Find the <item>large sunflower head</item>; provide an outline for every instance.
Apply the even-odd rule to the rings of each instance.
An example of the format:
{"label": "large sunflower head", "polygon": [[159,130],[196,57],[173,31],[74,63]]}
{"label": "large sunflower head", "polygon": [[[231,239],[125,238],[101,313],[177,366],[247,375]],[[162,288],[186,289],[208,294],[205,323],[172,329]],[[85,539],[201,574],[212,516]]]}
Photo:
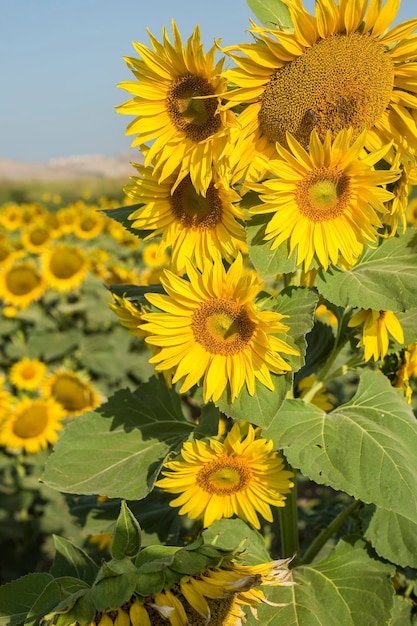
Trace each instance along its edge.
{"label": "large sunflower head", "polygon": [[250,522],[255,528],[260,528],[258,513],[268,521],[272,521],[271,506],[285,506],[285,496],[293,486],[293,473],[285,470],[283,461],[272,448],[274,443],[259,436],[257,431],[250,425],[243,423],[236,423],[221,443],[215,438],[185,442],[182,447],[180,460],[165,463],[164,477],[155,484],[169,493],[180,494],[169,505],[181,507],[179,513],[184,514],[193,519],[202,519],[205,527],[224,517],[229,518],[235,515]]}
{"label": "large sunflower head", "polygon": [[273,240],[270,248],[274,249],[284,242],[288,242],[289,256],[297,249],[297,264],[304,263],[304,269],[308,270],[314,259],[327,270],[329,263],[337,264],[340,258],[345,264],[353,265],[362,251],[364,244],[377,241],[378,229],[382,227],[382,217],[389,212],[383,204],[394,197],[392,193],[385,189],[385,185],[396,180],[400,173],[396,170],[376,170],[373,166],[386,152],[390,145],[374,153],[367,154],[363,149],[365,133],[361,134],[352,144],[352,129],[340,131],[333,142],[329,131],[322,143],[315,130],[312,131],[307,152],[298,141],[288,133],[287,138],[289,151],[277,143],[276,148],[280,158],[269,161],[265,166],[271,173],[273,177],[259,184],[253,184],[252,188],[259,192],[262,204],[252,208],[251,213],[272,214],[265,231],[265,240]]}
{"label": "large sunflower head", "polygon": [[231,263],[239,251],[246,252],[246,232],[243,226],[238,220],[243,220],[243,211],[239,206],[240,196],[232,190],[225,187],[215,175],[203,196],[195,188],[189,175],[183,178],[175,188],[176,173],[166,179],[163,183],[159,183],[151,169],[136,165],[141,176],[133,179],[134,183],[126,188],[127,195],[144,205],[134,211],[129,217],[133,221],[132,226],[137,229],[151,231],[147,238],[162,236],[159,249],[162,253],[167,248],[171,248],[171,264],[173,271],[181,272],[184,268],[186,259],[194,260],[198,268],[202,268],[204,260],[219,255]]}
{"label": "large sunflower head", "polygon": [[26,228],[22,234],[21,238],[21,242],[25,249],[27,251],[34,254],[39,254],[48,248],[51,243],[52,235],[50,228],[46,223],[36,223],[35,223]]}
{"label": "large sunflower head", "polygon": [[63,370],[58,370],[47,378],[42,387],[43,396],[51,397],[58,402],[69,416],[74,417],[81,414],[86,411],[92,410],[101,404],[101,397],[86,378],[75,372]]}
{"label": "large sunflower head", "polygon": [[84,281],[89,269],[89,262],[87,257],[82,248],[64,243],[59,243],[43,253],[42,258],[43,273],[49,286],[59,291],[64,292],[77,288]]}
{"label": "large sunflower head", "polygon": [[59,430],[63,428],[61,420],[65,417],[65,412],[60,404],[52,398],[39,398],[33,399],[25,397],[13,405],[0,425],[0,444],[12,449],[22,448],[29,453],[37,452],[57,440]]}
{"label": "large sunflower head", "polygon": [[257,38],[256,43],[232,47],[225,50],[238,66],[224,73],[225,77],[239,88],[226,94],[231,104],[246,103],[250,105],[245,112],[245,123],[235,151],[235,162],[243,158],[246,170],[250,171],[256,154],[265,153],[270,157],[275,141],[286,147],[287,132],[291,133],[304,148],[308,147],[310,134],[314,128],[322,141],[330,130],[333,139],[342,129],[352,128],[355,136],[368,129],[367,148],[375,150],[393,139],[395,148],[403,153],[416,153],[417,137],[417,124],[410,111],[417,109],[416,64],[417,35],[412,33],[417,27],[417,18],[388,29],[395,17],[400,2],[389,0],[381,7],[381,0],[361,0],[357,2],[326,0],[316,2],[316,15],[312,16],[304,9],[301,0],[283,0],[289,10],[294,27],[292,31],[280,31],[253,26],[250,30]]}
{"label": "large sunflower head", "polygon": [[205,402],[218,400],[229,384],[232,402],[238,395],[245,384],[250,395],[254,395],[256,378],[269,389],[275,389],[270,373],[281,374],[291,371],[291,367],[280,354],[298,355],[297,351],[275,335],[287,333],[288,327],[282,323],[283,315],[277,312],[259,310],[253,300],[262,288],[262,284],[255,272],[243,269],[243,261],[240,254],[226,272],[221,261],[207,262],[201,273],[190,262],[186,263],[188,280],[181,278],[166,269],[161,280],[167,295],[145,294],[148,301],[162,311],[143,314],[146,323],[141,327],[149,336],[145,339],[149,344],[161,347],[160,351],[150,359],[158,372],[175,368],[173,383],[182,380],[181,393],[185,392],[202,379]]}
{"label": "large sunflower head", "polygon": [[44,278],[33,262],[24,260],[13,260],[5,265],[0,273],[0,297],[8,304],[24,310],[33,302],[41,298],[45,291],[46,285]]}
{"label": "large sunflower head", "polygon": [[228,138],[229,126],[235,122],[234,113],[218,110],[220,95],[226,90],[226,80],[220,77],[224,60],[215,61],[216,47],[214,46],[205,54],[200,39],[198,25],[184,47],[178,30],[173,20],[173,44],[169,39],[166,29],[162,31],[162,44],[149,32],[151,49],[140,43],[134,43],[134,47],[140,58],[126,58],[127,64],[135,76],[135,80],[123,82],[119,86],[135,96],[118,107],[118,112],[137,116],[127,127],[127,135],[137,135],[131,146],[138,146],[148,141],[153,141],[151,148],[147,151],[145,164],[154,163],[160,182],[177,170],[177,184],[188,174],[199,193],[204,195],[212,179],[213,166],[221,161]]}

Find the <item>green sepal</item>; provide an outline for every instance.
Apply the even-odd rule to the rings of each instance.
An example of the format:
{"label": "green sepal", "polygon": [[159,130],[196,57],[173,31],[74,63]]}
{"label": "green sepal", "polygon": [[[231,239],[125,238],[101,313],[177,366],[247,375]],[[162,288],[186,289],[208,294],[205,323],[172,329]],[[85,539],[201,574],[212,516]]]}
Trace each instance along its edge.
{"label": "green sepal", "polygon": [[79,547],[73,544],[68,540],[59,536],[53,535],[56,552],[54,562],[51,569],[51,574],[56,578],[66,576],[73,576],[82,580],[89,584],[93,583],[97,575],[99,568],[96,563],[92,560],[90,556]]}
{"label": "green sepal", "polygon": [[116,608],[121,606],[131,598],[134,592],[137,580],[137,569],[130,559],[126,557],[123,559],[113,559],[108,562],[104,562],[102,566],[95,582],[91,590],[91,598],[97,611],[104,611],[110,608]]}
{"label": "green sepal", "polygon": [[24,622],[25,626],[37,626],[42,619],[52,616],[59,611],[66,612],[75,603],[79,596],[83,594],[89,585],[77,578],[71,577],[62,577],[53,580],[44,588],[35,601],[30,609]]}
{"label": "green sepal", "polygon": [[96,615],[97,610],[94,604],[91,594],[91,589],[87,589],[84,594],[79,597],[73,606],[67,612],[59,614],[55,619],[54,624],[56,626],[72,626],[75,624],[79,624],[83,626],[91,623]]}
{"label": "green sepal", "polygon": [[124,500],[121,503],[121,507],[112,539],[111,552],[113,559],[123,559],[126,557],[136,557],[141,547],[141,530],[138,522]]}

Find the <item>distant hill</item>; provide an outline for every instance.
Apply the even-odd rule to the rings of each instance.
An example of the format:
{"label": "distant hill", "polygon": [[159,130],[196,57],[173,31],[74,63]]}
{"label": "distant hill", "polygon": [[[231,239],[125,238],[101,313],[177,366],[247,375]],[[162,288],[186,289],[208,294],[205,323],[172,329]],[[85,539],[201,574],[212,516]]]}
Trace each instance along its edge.
{"label": "distant hill", "polygon": [[36,163],[0,158],[0,181],[28,181],[32,180],[43,181],[99,178],[121,178],[136,174],[131,162],[143,163],[143,156],[138,152],[133,151],[113,156],[93,155],[85,155],[51,160],[47,163]]}

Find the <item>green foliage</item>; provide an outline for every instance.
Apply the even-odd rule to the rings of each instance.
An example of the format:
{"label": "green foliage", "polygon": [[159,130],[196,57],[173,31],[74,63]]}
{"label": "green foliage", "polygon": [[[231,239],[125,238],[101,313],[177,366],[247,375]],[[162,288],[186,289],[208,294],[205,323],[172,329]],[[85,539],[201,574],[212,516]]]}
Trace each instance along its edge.
{"label": "green foliage", "polygon": [[279,29],[285,29],[292,28],[292,23],[288,9],[284,3],[279,0],[246,0],[248,5],[260,22],[268,28],[275,27]]}

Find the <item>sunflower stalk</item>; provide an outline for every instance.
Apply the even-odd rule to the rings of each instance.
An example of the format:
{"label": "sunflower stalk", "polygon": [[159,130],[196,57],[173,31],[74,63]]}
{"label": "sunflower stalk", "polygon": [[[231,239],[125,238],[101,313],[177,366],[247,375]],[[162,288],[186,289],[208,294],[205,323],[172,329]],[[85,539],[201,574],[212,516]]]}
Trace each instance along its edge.
{"label": "sunflower stalk", "polygon": [[341,527],[344,523],[352,514],[359,505],[361,501],[354,500],[347,508],[343,509],[335,519],[329,525],[313,542],[306,551],[301,559],[300,564],[305,565],[310,564],[328,541]]}
{"label": "sunflower stalk", "polygon": [[[296,471],[293,477],[294,486],[286,497],[285,506],[279,509],[279,519],[281,543],[282,558],[294,558],[291,562],[291,567],[295,567],[298,563],[300,554],[298,526],[297,495]],[[291,470],[291,466],[287,463],[287,468]]]}

